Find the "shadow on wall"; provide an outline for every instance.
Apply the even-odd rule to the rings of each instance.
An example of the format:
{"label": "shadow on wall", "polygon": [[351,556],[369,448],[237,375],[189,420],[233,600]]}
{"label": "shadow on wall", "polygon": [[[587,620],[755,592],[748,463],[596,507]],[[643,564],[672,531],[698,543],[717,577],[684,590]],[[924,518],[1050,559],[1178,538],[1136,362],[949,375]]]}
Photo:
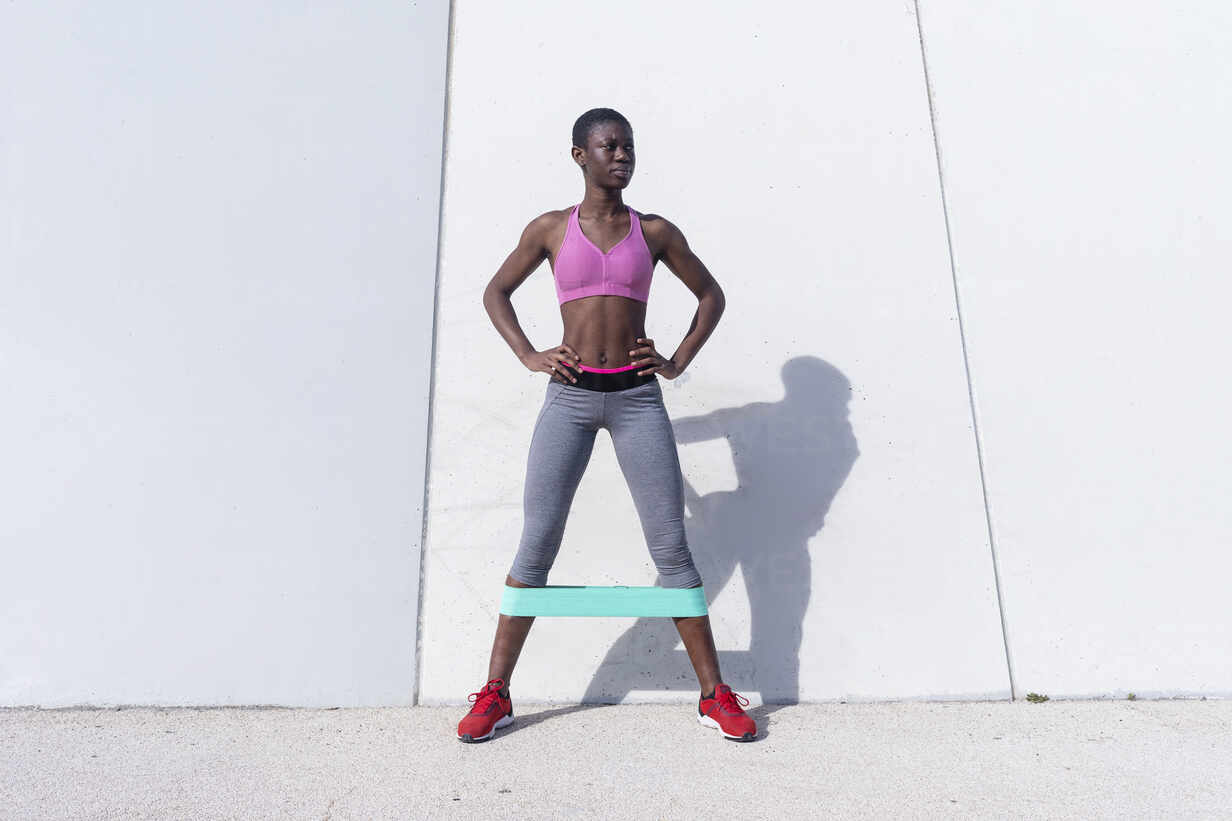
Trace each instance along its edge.
{"label": "shadow on wall", "polygon": [[[747,651],[718,651],[723,680],[739,692],[759,692],[766,705],[799,702],[799,656],[804,620],[811,594],[811,560],[807,544],[823,527],[825,516],[859,454],[849,419],[850,382],[838,369],[815,356],[790,358],[781,369],[786,396],[779,402],[759,402],[672,421],[678,445],[726,437],[730,445],[738,482],[738,489],[698,495],[685,479],[686,534],[710,604],[718,598],[739,566],[745,584],[751,618],[751,643]],[[698,690],[696,676],[671,618],[646,618],[637,620],[611,647],[582,698],[583,703],[619,703],[633,690]]]}

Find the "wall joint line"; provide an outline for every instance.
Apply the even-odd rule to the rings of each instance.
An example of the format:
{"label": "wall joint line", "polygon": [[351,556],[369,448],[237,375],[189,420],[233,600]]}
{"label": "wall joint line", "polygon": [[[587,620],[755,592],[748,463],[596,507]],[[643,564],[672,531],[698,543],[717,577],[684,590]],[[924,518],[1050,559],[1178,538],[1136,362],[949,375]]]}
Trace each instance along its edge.
{"label": "wall joint line", "polygon": [[993,573],[1011,700],[1017,699],[1017,688],[1008,632],[997,553],[997,549],[984,462],[982,437],[968,351],[955,259],[954,247],[946,197],[944,173],[931,78],[929,74],[919,0],[913,0],[932,132],[953,290],[971,414]]}
{"label": "wall joint line", "polygon": [[432,456],[432,438],[435,398],[435,372],[439,309],[439,295],[444,223],[444,201],[446,181],[447,147],[450,117],[450,82],[452,70],[455,12],[455,0],[450,0],[447,20],[441,149],[440,183],[438,195],[438,220],[434,277],[432,337],[429,365],[428,418],[425,453],[419,564],[415,634],[414,678],[411,705],[418,706],[421,688],[424,630],[424,599],[429,521],[429,496]]}

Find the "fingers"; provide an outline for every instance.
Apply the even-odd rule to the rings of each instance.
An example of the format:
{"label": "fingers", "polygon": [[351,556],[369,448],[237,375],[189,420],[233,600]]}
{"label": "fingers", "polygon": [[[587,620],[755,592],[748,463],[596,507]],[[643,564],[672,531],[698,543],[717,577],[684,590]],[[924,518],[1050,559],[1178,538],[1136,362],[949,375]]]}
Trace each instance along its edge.
{"label": "fingers", "polygon": [[582,370],[578,366],[581,359],[574,349],[567,345],[562,345],[556,350],[563,355],[563,360],[577,371]]}
{"label": "fingers", "polygon": [[[629,351],[629,355],[633,358],[629,364],[639,366],[650,364],[654,366],[652,370],[662,367],[663,361],[653,346],[653,340],[648,338],[637,338],[636,342],[645,344]],[[652,371],[639,371],[637,375],[642,375]]]}
{"label": "fingers", "polygon": [[646,344],[629,351],[629,356],[648,355],[652,357],[657,356],[652,339],[637,338],[636,342]]}
{"label": "fingers", "polygon": [[553,378],[566,383],[566,376],[569,383],[576,383],[577,379],[569,369],[571,367],[576,368],[576,363],[568,359],[566,355],[557,352],[553,352],[548,355],[552,362]]}

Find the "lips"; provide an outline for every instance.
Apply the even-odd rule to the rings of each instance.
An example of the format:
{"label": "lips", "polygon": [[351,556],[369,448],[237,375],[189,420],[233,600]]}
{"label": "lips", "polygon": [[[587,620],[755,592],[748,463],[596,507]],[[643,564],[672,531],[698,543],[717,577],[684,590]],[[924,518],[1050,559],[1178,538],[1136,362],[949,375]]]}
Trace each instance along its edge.
{"label": "lips", "polygon": [[631,169],[624,167],[615,168],[611,173],[618,176],[626,176],[626,177],[631,175]]}

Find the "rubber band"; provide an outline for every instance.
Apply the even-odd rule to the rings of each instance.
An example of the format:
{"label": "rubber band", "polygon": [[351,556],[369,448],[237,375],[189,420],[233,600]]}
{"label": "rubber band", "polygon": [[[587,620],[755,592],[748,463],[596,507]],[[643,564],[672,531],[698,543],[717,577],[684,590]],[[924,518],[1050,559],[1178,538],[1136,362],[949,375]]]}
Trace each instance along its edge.
{"label": "rubber band", "polygon": [[523,588],[504,585],[499,613],[514,616],[582,617],[691,617],[707,615],[708,610],[703,587],[687,588],[666,588],[651,586],[583,586],[553,585]]}

